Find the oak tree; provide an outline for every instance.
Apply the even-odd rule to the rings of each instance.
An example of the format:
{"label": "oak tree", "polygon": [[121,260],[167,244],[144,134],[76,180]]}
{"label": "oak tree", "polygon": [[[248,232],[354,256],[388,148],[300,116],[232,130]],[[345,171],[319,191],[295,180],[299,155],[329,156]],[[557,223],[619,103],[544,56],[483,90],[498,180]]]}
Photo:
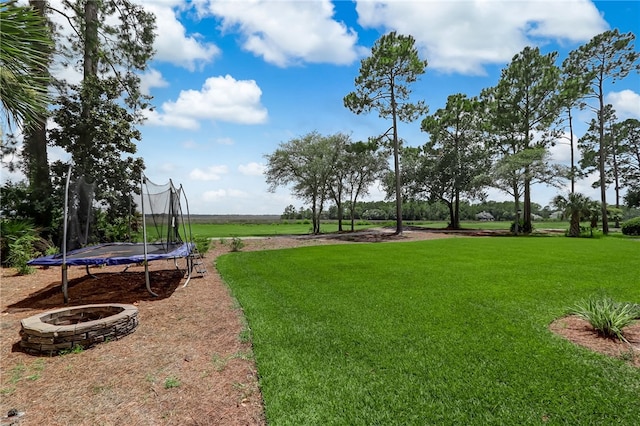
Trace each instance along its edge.
{"label": "oak tree", "polygon": [[265,156],[267,163],[265,174],[270,191],[274,191],[277,187],[291,185],[293,194],[311,204],[313,231],[314,235],[320,233],[320,218],[334,172],[333,168],[339,154],[332,149],[333,145],[331,140],[315,131],[280,144],[276,151]]}

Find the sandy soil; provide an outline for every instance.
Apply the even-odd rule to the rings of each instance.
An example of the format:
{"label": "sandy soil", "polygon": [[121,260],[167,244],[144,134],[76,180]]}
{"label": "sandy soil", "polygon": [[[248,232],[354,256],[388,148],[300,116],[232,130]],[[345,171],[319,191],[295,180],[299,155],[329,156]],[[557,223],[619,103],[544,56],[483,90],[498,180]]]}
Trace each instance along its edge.
{"label": "sandy soil", "polygon": [[[208,272],[204,277],[195,277],[185,288],[183,274],[170,262],[151,262],[153,289],[160,297],[152,297],[145,289],[143,267],[135,266],[124,272],[122,267],[92,268],[95,277],[87,276],[83,267],[69,269],[71,305],[98,303],[131,303],[138,307],[140,323],[135,332],[119,340],[101,344],[82,352],[53,357],[38,357],[19,351],[20,320],[39,313],[64,306],[60,288],[60,268],[39,269],[32,275],[18,277],[13,269],[3,268],[0,284],[0,367],[0,416],[2,426],[13,424],[20,425],[264,425],[263,405],[250,343],[242,340],[243,315],[213,266],[217,256],[230,250],[228,241],[212,241],[212,250],[205,256]],[[356,234],[244,239],[243,251],[274,249],[310,245],[405,241],[452,237],[446,232],[408,231],[399,237],[385,229]],[[638,347],[640,328],[636,326],[627,334],[635,348],[599,337],[571,318],[563,318],[550,326],[553,331],[592,349],[614,356],[631,356],[633,364],[639,366]]]}

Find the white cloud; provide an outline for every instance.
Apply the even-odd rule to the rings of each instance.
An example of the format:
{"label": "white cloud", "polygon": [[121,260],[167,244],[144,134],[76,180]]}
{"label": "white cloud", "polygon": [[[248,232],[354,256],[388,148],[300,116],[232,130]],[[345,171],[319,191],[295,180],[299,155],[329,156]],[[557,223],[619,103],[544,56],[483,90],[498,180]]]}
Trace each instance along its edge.
{"label": "white cloud", "polygon": [[233,139],[229,137],[221,137],[223,138],[219,138],[215,141],[219,144],[224,145],[234,145],[234,143],[235,143]]}
{"label": "white cloud", "polygon": [[235,189],[220,189],[214,190],[204,192],[202,197],[204,201],[219,201],[223,199],[230,198],[246,198],[250,195],[244,191]]}
{"label": "white cloud", "polygon": [[249,196],[249,194],[244,191],[235,189],[231,189],[227,190],[228,197],[239,198],[245,198]]}
{"label": "white cloud", "polygon": [[143,113],[146,119],[146,124],[159,126],[174,127],[190,130],[195,130],[199,128],[199,123],[195,120],[189,117],[184,117],[161,114],[156,110],[145,110]]}
{"label": "white cloud", "polygon": [[207,191],[202,194],[202,199],[205,201],[217,201],[225,197],[226,197],[226,192],[223,188],[218,190],[213,190]]}
{"label": "white cloud", "polygon": [[162,163],[158,168],[158,170],[164,173],[170,173],[176,170],[177,169],[175,164],[173,163]]}
{"label": "white cloud", "polygon": [[586,0],[542,1],[485,1],[481,0],[459,1],[359,1],[356,5],[360,24],[364,27],[394,30],[400,33],[413,35],[423,57],[428,59],[430,68],[446,72],[456,72],[466,74],[484,74],[484,64],[505,64],[527,45],[542,44],[549,40],[579,42],[586,41],[609,27],[593,4]]}
{"label": "white cloud", "polygon": [[210,62],[220,54],[220,49],[212,43],[201,42],[199,33],[187,35],[185,28],[176,15],[175,7],[185,7],[184,1],[169,1],[159,2],[155,0],[143,0],[139,2],[144,5],[145,10],[154,13],[156,20],[156,37],[154,43],[155,53],[154,60],[172,63],[192,71],[199,65]]}
{"label": "white cloud", "polygon": [[148,95],[150,94],[152,88],[157,87],[167,87],[168,83],[163,77],[161,73],[157,70],[149,67],[149,70],[140,76],[140,89],[143,94]]}
{"label": "white cloud", "polygon": [[160,108],[162,112],[154,111],[147,111],[148,124],[155,125],[176,127],[193,130],[199,128],[198,120],[224,121],[241,124],[257,124],[264,123],[267,118],[267,110],[259,103],[262,92],[254,80],[243,80],[239,81],[228,75],[222,77],[209,77],[200,90],[183,90],[176,101],[164,102]]}
{"label": "white cloud", "polygon": [[581,179],[576,181],[575,186],[575,192],[581,193],[595,200],[600,200],[600,188],[599,186],[595,188],[593,186],[594,183],[599,181],[599,175],[597,170],[591,173],[587,176]]}
{"label": "white cloud", "polygon": [[[549,151],[551,155],[551,159],[556,162],[570,164],[571,156],[570,134],[566,131],[561,138],[557,140],[555,145],[550,147]],[[573,145],[574,157],[574,161],[576,165],[580,158],[580,153],[578,147],[578,136],[574,134],[574,141]]]}
{"label": "white cloud", "polygon": [[264,165],[256,162],[252,162],[245,165],[241,165],[237,168],[243,175],[254,176],[259,176],[263,174],[266,168]]}
{"label": "white cloud", "polygon": [[184,148],[189,150],[196,149],[199,147],[199,144],[196,142],[192,140],[187,140],[183,142],[182,145]]}
{"label": "white cloud", "polygon": [[224,165],[220,165],[216,166],[211,166],[204,170],[197,168],[191,171],[188,177],[193,180],[206,181],[213,181],[221,179],[221,175],[228,173],[228,167]]}
{"label": "white cloud", "polygon": [[[187,34],[185,28],[176,15],[176,10],[183,8],[188,8],[183,0],[134,0],[134,2],[142,6],[145,10],[154,14],[156,19],[156,36],[154,42],[155,53],[153,60],[171,63],[189,70],[194,70],[200,65],[210,62],[220,54],[220,49],[212,43],[202,42],[200,34]],[[62,78],[73,84],[78,84],[82,79],[82,71],[69,66],[61,66],[65,59],[57,56],[53,68],[53,74],[58,78]],[[76,37],[66,17],[58,13],[50,13],[49,17],[57,27],[63,36]],[[49,0],[50,8],[63,11],[68,10],[63,4],[62,0]],[[115,25],[118,21],[113,14],[107,18],[107,22]],[[142,87],[147,89],[153,86]]]}
{"label": "white cloud", "polygon": [[611,92],[606,95],[606,103],[613,105],[614,109],[619,120],[623,120],[629,118],[633,118],[640,119],[640,94],[637,93],[631,90],[623,90],[619,92]]}
{"label": "white cloud", "polygon": [[312,1],[285,1],[277,2],[261,0],[255,0],[250,2],[232,1],[210,2],[209,12],[221,18],[223,32],[239,32],[242,36],[242,47],[246,50],[263,57],[265,61],[282,67],[302,62],[319,63],[350,64],[365,52],[357,44],[357,34],[343,23],[333,20],[334,6],[330,0]]}

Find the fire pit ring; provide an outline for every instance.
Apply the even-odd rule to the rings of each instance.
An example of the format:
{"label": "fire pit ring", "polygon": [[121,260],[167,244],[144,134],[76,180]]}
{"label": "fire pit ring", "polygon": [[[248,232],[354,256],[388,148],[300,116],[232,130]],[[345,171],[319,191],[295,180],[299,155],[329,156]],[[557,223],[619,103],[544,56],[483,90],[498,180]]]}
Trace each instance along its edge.
{"label": "fire pit ring", "polygon": [[133,332],[138,324],[138,309],[134,305],[126,304],[93,304],[64,308],[45,312],[21,320],[21,337],[20,346],[25,352],[52,355],[80,346],[85,349],[102,342],[119,339]]}

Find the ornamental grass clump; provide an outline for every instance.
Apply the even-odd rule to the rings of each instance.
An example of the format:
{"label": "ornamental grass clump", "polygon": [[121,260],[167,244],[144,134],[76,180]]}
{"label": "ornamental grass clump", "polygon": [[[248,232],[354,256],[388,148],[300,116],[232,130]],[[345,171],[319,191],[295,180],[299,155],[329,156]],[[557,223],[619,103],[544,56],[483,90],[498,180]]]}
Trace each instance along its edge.
{"label": "ornamental grass clump", "polygon": [[630,303],[619,303],[614,301],[610,298],[605,298],[599,299],[592,297],[576,304],[569,312],[582,318],[589,322],[596,331],[605,337],[610,338],[617,338],[623,341],[627,342],[622,333],[622,329],[632,324],[638,317],[638,306]]}

